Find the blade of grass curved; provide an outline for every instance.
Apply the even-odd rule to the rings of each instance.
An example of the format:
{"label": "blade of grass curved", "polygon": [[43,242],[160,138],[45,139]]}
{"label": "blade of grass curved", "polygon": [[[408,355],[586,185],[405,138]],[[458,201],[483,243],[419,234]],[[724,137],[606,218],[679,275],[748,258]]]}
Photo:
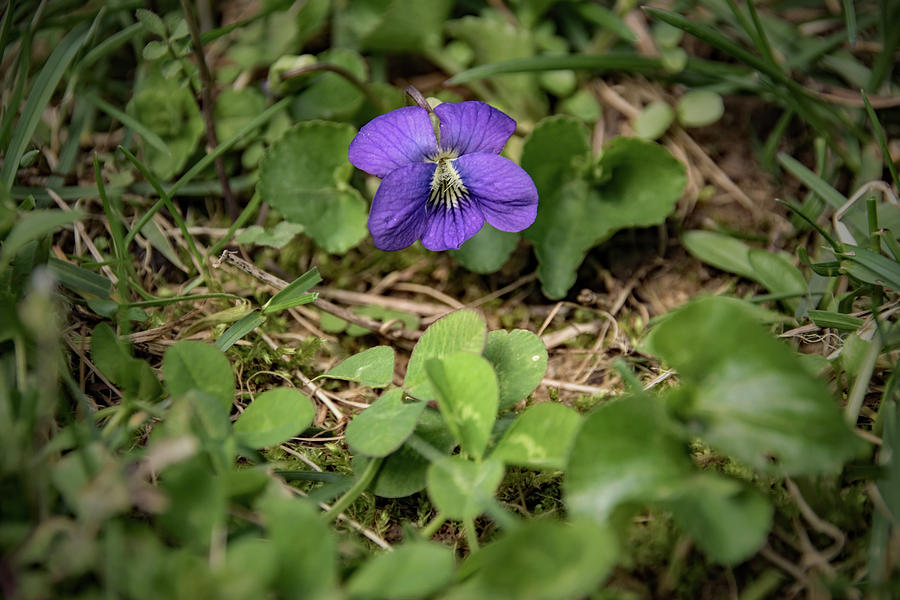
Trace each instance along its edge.
{"label": "blade of grass curved", "polygon": [[90,50],[79,62],[77,66],[79,70],[88,68],[101,58],[118,48],[118,47],[131,39],[143,30],[143,25],[139,22],[130,25],[110,36]]}
{"label": "blade of grass curved", "polygon": [[785,169],[795,177],[799,179],[810,189],[816,193],[826,201],[830,206],[836,210],[841,208],[848,200],[844,195],[839,192],[827,182],[791,156],[782,152],[777,155],[778,161]]}
{"label": "blade of grass curved", "polygon": [[885,133],[875,112],[869,101],[865,91],[861,91],[866,110],[881,148],[883,160],[887,165],[895,187],[900,190],[900,181],[889,150]]}
{"label": "blade of grass curved", "polygon": [[92,104],[133,131],[138,134],[149,144],[167,155],[171,156],[171,152],[167,145],[157,134],[150,130],[139,121],[93,94],[87,97]]}
{"label": "blade of grass curved", "polygon": [[239,320],[230,327],[216,340],[215,345],[219,350],[223,352],[232,346],[239,340],[265,322],[266,318],[257,311],[253,311]]}
{"label": "blade of grass curved", "polygon": [[89,33],[89,24],[83,23],[74,28],[60,43],[53,52],[40,72],[30,93],[18,125],[16,126],[9,146],[6,150],[4,163],[0,175],[0,182],[7,191],[11,188],[21,159],[38,124],[41,116],[53,93],[77,53],[81,48]]}
{"label": "blade of grass curved", "polygon": [[846,24],[847,38],[851,47],[854,47],[856,43],[857,33],[857,26],[855,9],[853,4],[853,0],[843,0],[843,11]]}

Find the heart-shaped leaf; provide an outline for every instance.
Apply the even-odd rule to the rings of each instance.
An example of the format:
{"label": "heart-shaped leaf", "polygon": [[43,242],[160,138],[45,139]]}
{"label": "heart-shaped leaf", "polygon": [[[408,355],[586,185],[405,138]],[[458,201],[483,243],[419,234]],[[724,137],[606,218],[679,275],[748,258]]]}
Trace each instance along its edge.
{"label": "heart-shaped leaf", "polygon": [[476,459],[480,459],[486,448],[497,412],[498,402],[498,392],[497,379],[491,364],[481,356],[466,352],[457,352],[442,358],[430,359],[426,364],[426,370],[437,396],[438,405],[448,427],[453,432],[463,451]]}
{"label": "heart-shaped leaf", "polygon": [[170,395],[178,396],[192,390],[204,391],[217,399],[230,411],[234,394],[234,375],[228,359],[215,346],[192,340],[183,340],[169,347],[163,356],[162,371]]}
{"label": "heart-shaped leaf", "polygon": [[350,598],[371,598],[376,591],[378,597],[388,600],[399,600],[429,597],[449,583],[455,570],[455,559],[451,549],[440,544],[423,541],[413,541],[394,547],[393,551],[375,555],[364,563],[352,576],[347,584],[347,592]]}
{"label": "heart-shaped leaf", "polygon": [[426,407],[425,402],[416,402],[407,404],[403,402],[404,392],[400,389],[394,389],[384,393],[379,399],[354,418],[346,428],[346,438],[348,443],[355,452],[372,457],[381,457],[389,455],[398,449],[413,432],[420,416]]}
{"label": "heart-shaped leaf", "polygon": [[441,513],[448,518],[460,520],[471,519],[483,513],[490,502],[494,500],[494,493],[502,480],[505,472],[503,463],[493,460],[476,463],[457,456],[449,456],[431,464],[427,472],[427,484],[429,497]]}
{"label": "heart-shaped leaf", "polygon": [[506,432],[491,454],[491,458],[510,464],[541,469],[564,469],[572,446],[582,421],[581,416],[574,410],[564,405],[547,402],[530,407],[521,414]]}
{"label": "heart-shaped leaf", "polygon": [[352,381],[371,387],[384,387],[390,384],[393,377],[394,365],[394,350],[387,346],[377,346],[366,350],[350,357],[341,362],[319,377]]}
{"label": "heart-shaped leaf", "polygon": [[410,395],[422,400],[435,400],[435,395],[424,366],[429,359],[441,358],[457,351],[462,351],[480,354],[485,347],[487,332],[486,322],[477,312],[470,310],[459,310],[440,319],[429,327],[417,343],[410,358],[404,383],[404,387]]}
{"label": "heart-shaped leaf", "polygon": [[234,424],[234,431],[239,441],[248,446],[256,448],[276,446],[305,430],[312,422],[315,416],[315,409],[309,398],[295,389],[282,387],[266,391],[258,395],[247,407]]}
{"label": "heart-shaped leaf", "polygon": [[499,387],[499,409],[503,410],[512,406],[529,395],[540,383],[546,371],[548,358],[546,347],[540,337],[526,330],[514,330],[510,332],[497,330],[489,333],[483,356],[491,363],[496,373]]}

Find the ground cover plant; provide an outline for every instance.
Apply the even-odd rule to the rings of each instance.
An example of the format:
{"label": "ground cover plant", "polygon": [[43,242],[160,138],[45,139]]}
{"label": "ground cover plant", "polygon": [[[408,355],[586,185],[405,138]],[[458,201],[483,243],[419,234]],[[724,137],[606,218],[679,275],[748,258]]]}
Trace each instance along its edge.
{"label": "ground cover plant", "polygon": [[894,368],[899,346],[900,252],[898,51],[900,4],[891,1],[839,2],[699,0],[637,4],[558,0],[319,0],[232,2],[16,0],[3,6],[0,29],[0,589],[7,598],[890,598],[900,596],[900,413]]}

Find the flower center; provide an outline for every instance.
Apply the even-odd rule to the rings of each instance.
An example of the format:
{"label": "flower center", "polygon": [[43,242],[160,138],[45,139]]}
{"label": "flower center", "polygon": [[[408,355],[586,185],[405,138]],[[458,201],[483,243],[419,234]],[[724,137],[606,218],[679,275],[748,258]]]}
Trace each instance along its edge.
{"label": "flower center", "polygon": [[458,207],[461,201],[468,197],[468,191],[461,178],[451,162],[455,156],[443,154],[435,159],[436,167],[431,183],[431,191],[428,198],[428,207],[435,208],[454,209]]}

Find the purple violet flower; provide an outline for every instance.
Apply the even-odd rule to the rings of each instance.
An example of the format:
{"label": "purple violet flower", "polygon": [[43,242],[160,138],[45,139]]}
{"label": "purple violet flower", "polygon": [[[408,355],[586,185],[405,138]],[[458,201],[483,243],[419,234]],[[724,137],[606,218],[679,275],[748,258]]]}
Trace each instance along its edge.
{"label": "purple violet flower", "polygon": [[383,179],[372,202],[368,223],[376,248],[388,251],[404,249],[420,238],[424,247],[436,251],[458,248],[481,229],[485,221],[501,231],[512,232],[522,231],[533,223],[537,215],[538,193],[529,175],[515,163],[498,155],[515,129],[516,122],[504,113],[480,101],[468,101],[457,103],[442,103],[433,109],[439,123],[439,140],[427,110],[418,106],[401,108],[377,117],[361,128],[349,147],[349,160],[355,167]]}

